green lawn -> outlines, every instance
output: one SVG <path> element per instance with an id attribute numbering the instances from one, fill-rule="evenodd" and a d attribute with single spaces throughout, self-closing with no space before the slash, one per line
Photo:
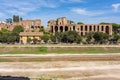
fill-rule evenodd
<path id="1" fill-rule="evenodd" d="M 51 53 L 59 54 L 63 54 L 67 53 L 72 54 L 77 54 L 75 53 L 80 54 L 86 53 L 91 54 L 107 53 L 120 53 L 120 48 L 119 47 L 115 48 L 117 47 L 74 47 L 76 48 L 72 47 L 73 48 L 68 47 L 64 48 L 65 47 L 61 48 L 63 47 L 49 47 L 51 48 L 45 47 L 27 47 L 21 48 L 16 47 L 12 48 L 0 48 L 0 54 L 53 54 Z"/>

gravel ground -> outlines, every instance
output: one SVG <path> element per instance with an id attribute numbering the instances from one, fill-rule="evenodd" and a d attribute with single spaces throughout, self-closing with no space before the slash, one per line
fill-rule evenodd
<path id="1" fill-rule="evenodd" d="M 40 77 L 50 78 L 58 80 L 120 80 L 120 62 L 119 57 L 120 59 L 120 54 L 112 54 L 102 55 L 104 54 L 96 55 L 76 55 L 72 55 L 68 54 L 70 55 L 0 55 L 0 58 L 6 58 L 13 59 L 13 61 L 11 62 L 0 62 L 0 75 L 7 76 L 23 76 L 31 78 L 31 80 L 39 80 Z M 16 62 L 16 58 L 22 59 L 26 58 L 30 59 L 34 58 L 51 58 L 51 60 L 49 61 L 38 61 L 31 62 L 33 61 L 24 62 L 17 60 Z M 77 57 L 77 60 L 73 60 L 76 59 Z M 93 58 L 95 59 L 90 59 Z M 98 58 L 100 59 L 97 59 Z M 104 59 L 105 58 L 107 59 Z M 57 60 L 58 59 L 60 60 Z M 102 59 L 104 60 L 101 60 Z"/>

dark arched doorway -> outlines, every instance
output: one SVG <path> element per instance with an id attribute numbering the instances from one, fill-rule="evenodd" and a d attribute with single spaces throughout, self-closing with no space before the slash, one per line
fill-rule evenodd
<path id="1" fill-rule="evenodd" d="M 87 29 L 87 25 L 85 25 L 85 31 L 87 31 L 88 27 Z"/>
<path id="2" fill-rule="evenodd" d="M 55 32 L 58 32 L 58 26 L 55 26 Z"/>
<path id="3" fill-rule="evenodd" d="M 110 27 L 106 26 L 106 33 L 109 34 L 109 28 Z"/>
<path id="4" fill-rule="evenodd" d="M 63 32 L 63 26 L 60 26 L 60 32 Z"/>
<path id="5" fill-rule="evenodd" d="M 75 26 L 73 26 L 73 30 L 75 31 Z"/>
<path id="6" fill-rule="evenodd" d="M 65 27 L 65 31 L 68 31 L 68 27 L 66 25 Z"/>
<path id="7" fill-rule="evenodd" d="M 89 30 L 92 31 L 92 26 L 90 24 Z"/>

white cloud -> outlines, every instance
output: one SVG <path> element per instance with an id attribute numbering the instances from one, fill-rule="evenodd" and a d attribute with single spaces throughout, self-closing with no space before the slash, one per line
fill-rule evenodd
<path id="1" fill-rule="evenodd" d="M 78 8 L 74 8 L 70 10 L 75 13 L 80 15 L 93 16 L 101 15 L 105 13 L 106 12 L 100 11 L 87 11 L 86 9 Z"/>
<path id="2" fill-rule="evenodd" d="M 37 11 L 35 10 L 39 9 L 43 7 L 52 8 L 56 8 L 55 2 L 54 4 L 51 0 L 51 2 L 47 0 L 5 0 L 1 2 L 0 5 L 0 6 L 4 6 L 5 7 L 0 7 L 0 11 L 5 14 L 8 15 L 6 14 L 12 15 L 10 14 L 14 15 L 12 14 L 23 15 L 27 15 L 25 14 L 29 13 L 33 11 Z"/>
<path id="3" fill-rule="evenodd" d="M 0 18 L 3 17 L 5 17 L 4 13 L 0 12 Z"/>
<path id="4" fill-rule="evenodd" d="M 62 2 L 83 2 L 83 0 L 59 0 Z"/>
<path id="5" fill-rule="evenodd" d="M 119 10 L 120 4 L 120 3 L 115 3 L 117 4 L 112 4 L 112 8 L 113 7 L 115 12 L 117 12 Z"/>

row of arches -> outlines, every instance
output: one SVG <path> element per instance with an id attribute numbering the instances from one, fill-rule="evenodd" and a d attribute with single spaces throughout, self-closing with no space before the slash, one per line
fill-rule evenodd
<path id="1" fill-rule="evenodd" d="M 98 31 L 104 31 L 109 34 L 109 26 L 98 26 L 100 25 L 96 26 L 95 25 L 93 26 L 90 25 L 90 26 L 85 25 L 87 26 L 81 26 L 77 29 L 80 31 L 95 31 L 93 32 Z"/>
<path id="2" fill-rule="evenodd" d="M 93 25 L 84 25 L 86 26 L 80 25 L 82 26 L 77 27 L 79 26 L 75 27 L 77 26 L 69 26 L 71 27 L 65 26 L 51 26 L 51 31 L 52 33 L 59 32 L 71 31 L 84 32 L 91 32 L 89 31 L 97 32 L 95 31 L 101 32 L 99 31 L 106 32 L 108 35 L 109 33 L 109 26 L 105 26 L 95 25 L 91 26 Z"/>

